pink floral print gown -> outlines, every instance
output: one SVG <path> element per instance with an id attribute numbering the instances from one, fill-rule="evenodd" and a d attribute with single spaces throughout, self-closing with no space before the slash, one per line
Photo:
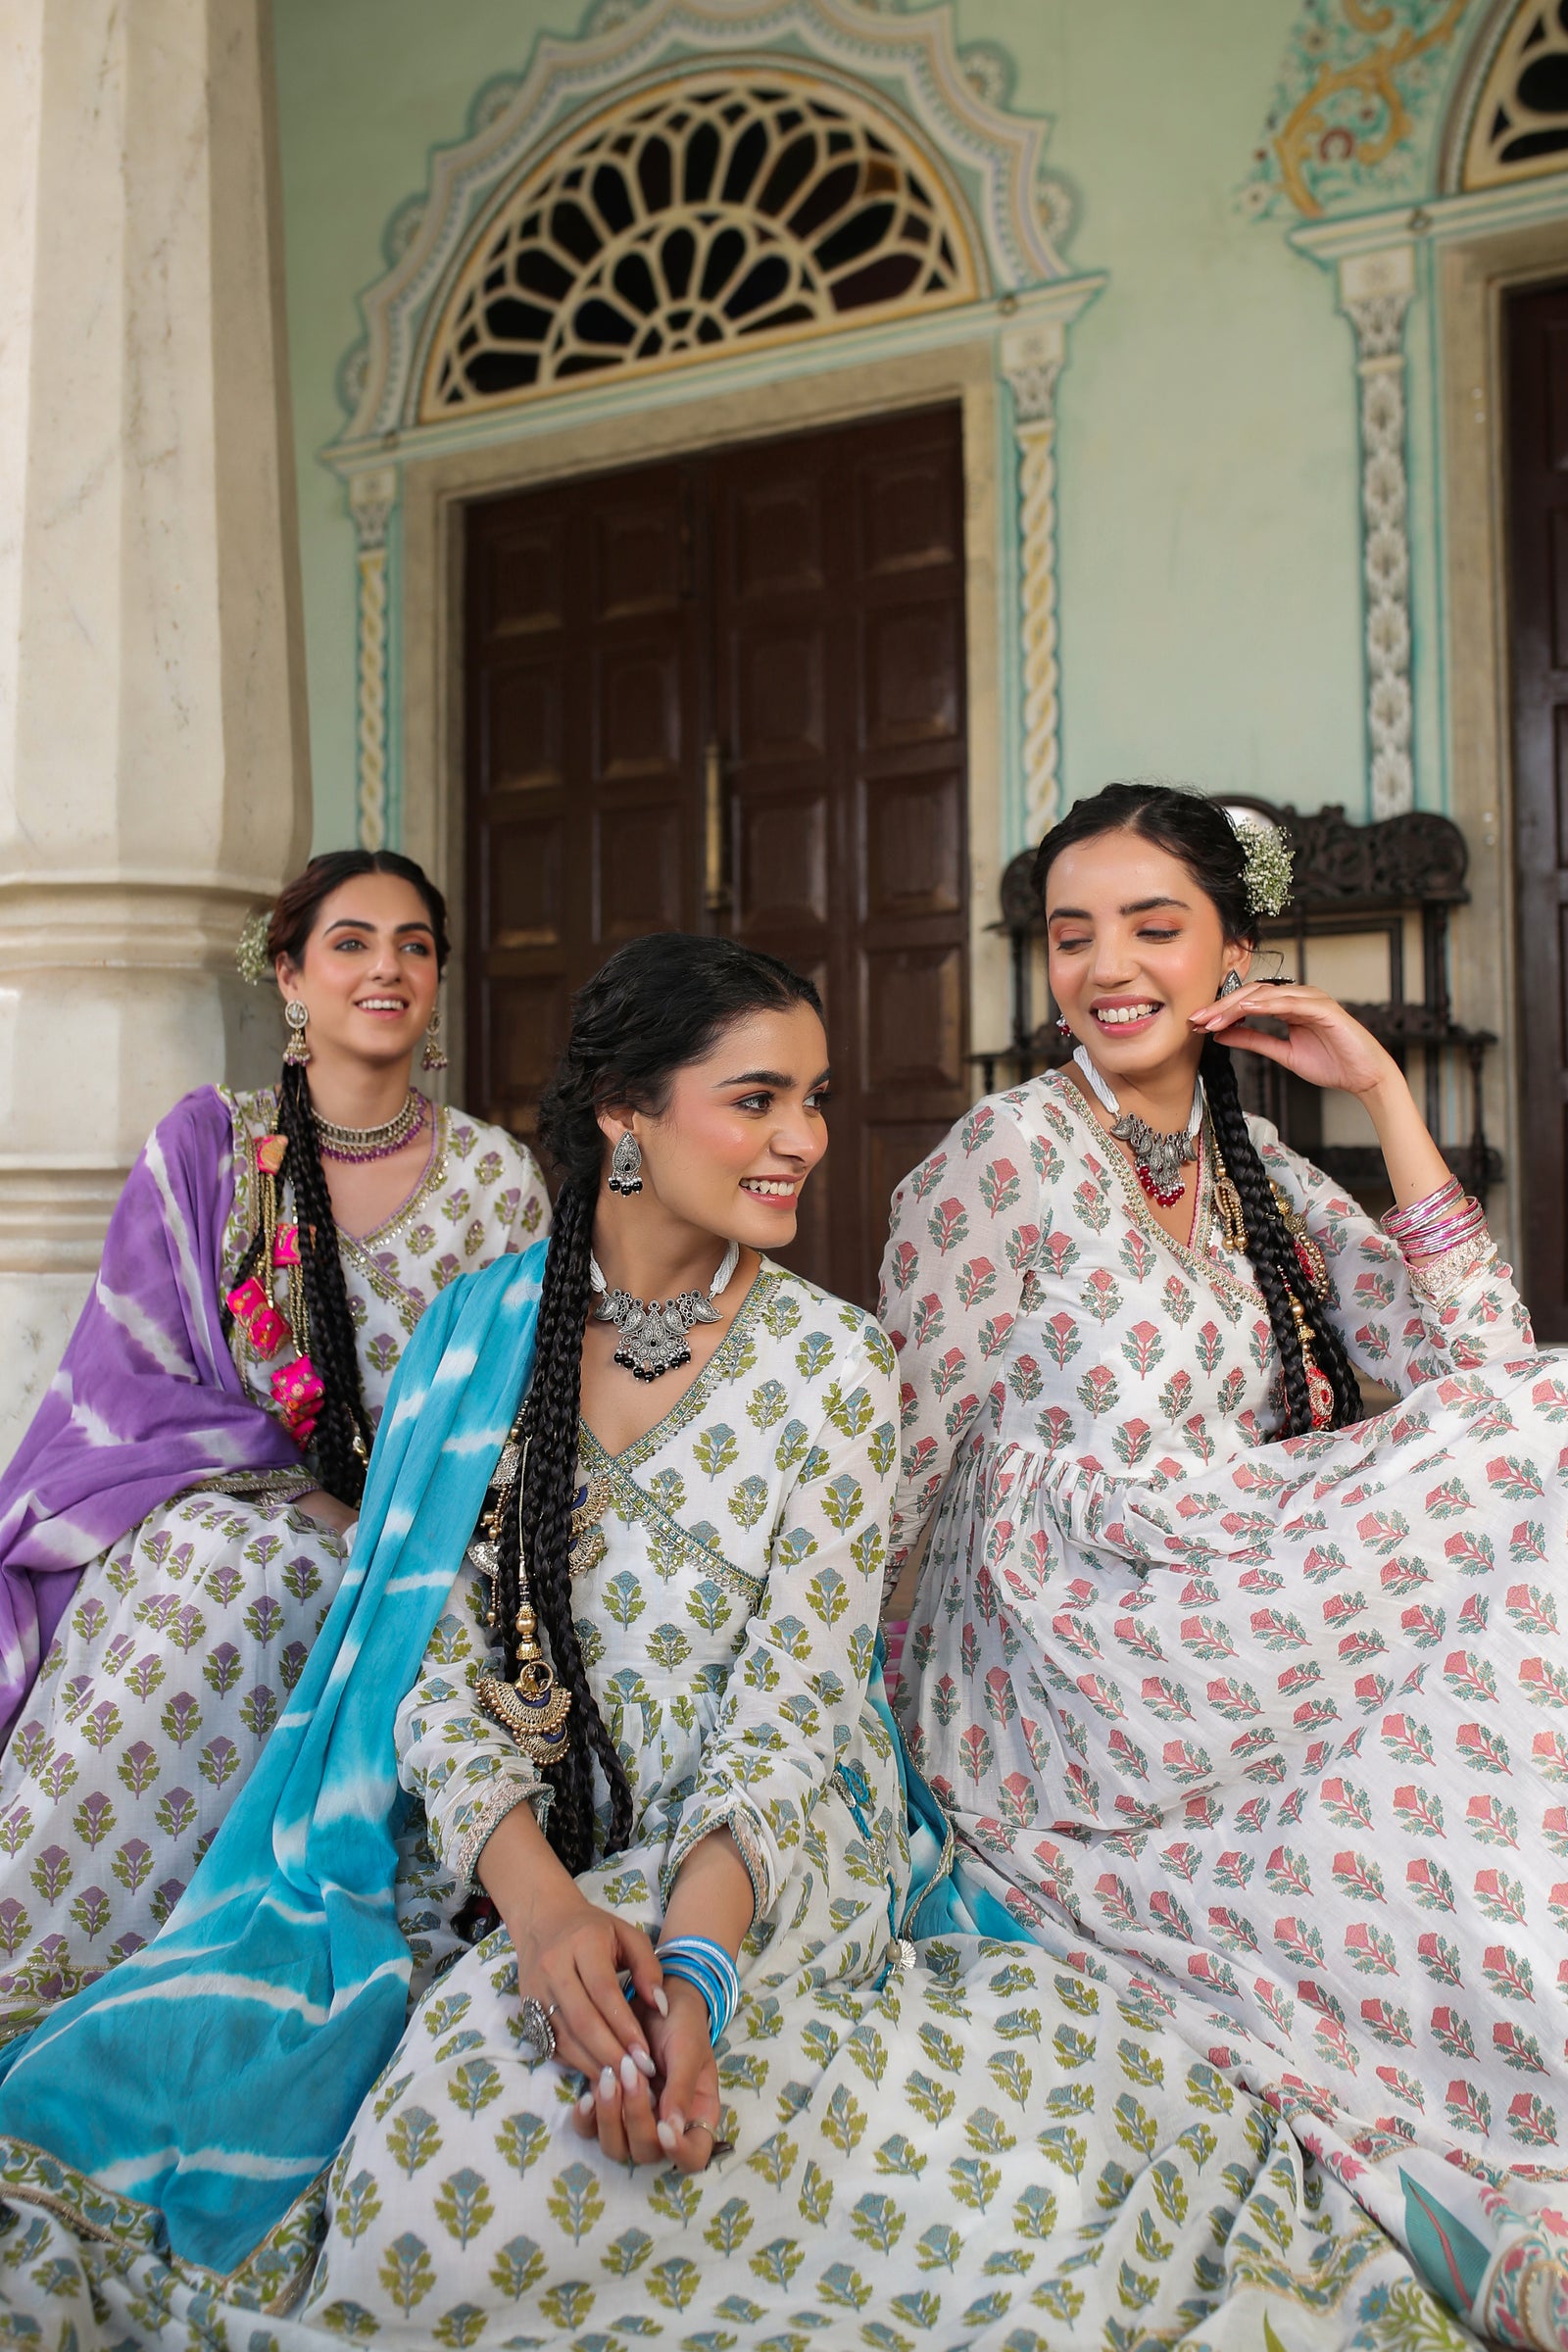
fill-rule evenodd
<path id="1" fill-rule="evenodd" d="M 883 1319 L 901 1358 L 903 1469 L 892 1525 L 895 1570 L 929 1525 L 897 1705 L 913 1755 L 953 1817 L 967 1884 L 993 1894 L 1026 1932 L 1064 1952 L 1093 1949 L 1159 2002 L 1197 2049 L 1272 2103 L 1470 2324 L 1514 2342 L 1568 2343 L 1563 2178 L 1568 2151 L 1568 1366 L 1534 1350 L 1527 1314 L 1494 1250 L 1462 1280 L 1417 1282 L 1380 1228 L 1260 1120 L 1250 1124 L 1266 1168 L 1324 1249 L 1333 1282 L 1332 1317 L 1356 1364 L 1398 1396 L 1395 1406 L 1348 1430 L 1283 1441 L 1279 1357 L 1249 1261 L 1222 1247 L 1205 1146 L 1190 1246 L 1169 1240 L 1069 1077 L 1054 1072 L 981 1102 L 897 1192 L 883 1274 Z"/>

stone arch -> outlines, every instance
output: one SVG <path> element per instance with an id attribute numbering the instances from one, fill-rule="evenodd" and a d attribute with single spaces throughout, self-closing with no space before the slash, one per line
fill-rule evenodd
<path id="1" fill-rule="evenodd" d="M 868 94 L 759 59 L 747 72 L 697 67 L 618 99 L 570 131 L 542 160 L 518 172 L 475 231 L 436 305 L 413 420 L 424 424 L 526 400 L 630 369 L 662 368 L 969 302 L 990 289 L 975 228 L 939 159 Z"/>

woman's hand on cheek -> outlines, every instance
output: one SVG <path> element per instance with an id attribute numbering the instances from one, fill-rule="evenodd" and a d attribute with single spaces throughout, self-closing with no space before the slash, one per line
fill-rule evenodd
<path id="1" fill-rule="evenodd" d="M 1255 980 L 1195 1011 L 1190 1017 L 1194 1030 L 1278 1063 L 1313 1085 L 1364 1097 L 1401 1077 L 1392 1055 L 1339 1002 L 1311 985 Z M 1284 1024 L 1288 1033 L 1283 1039 L 1244 1026 L 1249 1016 L 1266 1017 Z"/>

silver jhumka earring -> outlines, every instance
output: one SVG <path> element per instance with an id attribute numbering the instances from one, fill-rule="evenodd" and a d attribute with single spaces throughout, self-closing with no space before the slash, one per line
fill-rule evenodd
<path id="1" fill-rule="evenodd" d="M 627 1197 L 641 1192 L 643 1185 L 641 1173 L 642 1157 L 640 1147 L 632 1131 L 628 1129 L 622 1133 L 613 1150 L 608 1188 L 616 1195 Z"/>
<path id="2" fill-rule="evenodd" d="M 299 1066 L 308 1063 L 312 1057 L 306 1039 L 306 1032 L 309 1016 L 308 1009 L 303 1001 L 297 999 L 286 1002 L 285 1017 L 290 1033 L 283 1058 L 288 1065 Z"/>

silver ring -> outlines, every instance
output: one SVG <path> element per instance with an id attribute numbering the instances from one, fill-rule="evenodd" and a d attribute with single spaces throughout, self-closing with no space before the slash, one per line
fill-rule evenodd
<path id="1" fill-rule="evenodd" d="M 529 1994 L 521 2000 L 519 2013 L 520 2038 L 533 2050 L 535 2062 L 547 2061 L 555 2057 L 557 2044 L 555 2031 L 551 2021 L 555 2004 L 549 2010 L 535 1997 Z"/>

